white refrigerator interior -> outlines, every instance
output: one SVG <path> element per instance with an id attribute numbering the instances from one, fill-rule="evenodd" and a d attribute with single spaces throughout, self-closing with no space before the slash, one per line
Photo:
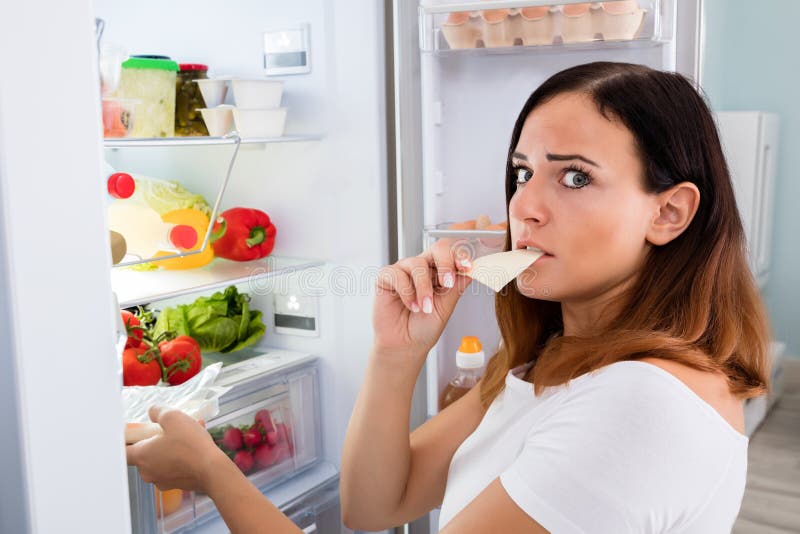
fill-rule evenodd
<path id="1" fill-rule="evenodd" d="M 288 111 L 285 136 L 307 137 L 296 142 L 242 144 L 223 198 L 223 208 L 242 206 L 258 208 L 268 213 L 279 231 L 272 256 L 278 266 L 300 266 L 295 274 L 258 279 L 233 272 L 236 266 L 228 266 L 221 276 L 238 282 L 240 289 L 253 295 L 252 307 L 263 311 L 268 332 L 257 347 L 264 350 L 283 349 L 317 356 L 323 461 L 266 493 L 280 506 L 286 506 L 330 483 L 338 474 L 344 432 L 362 379 L 371 340 L 370 319 L 374 272 L 388 261 L 388 218 L 386 194 L 386 148 L 383 5 L 366 0 L 340 5 L 321 0 L 302 2 L 250 1 L 221 5 L 215 2 L 186 0 L 165 4 L 150 0 L 133 5 L 107 0 L 95 0 L 95 15 L 105 21 L 103 44 L 121 46 L 130 54 L 163 54 L 181 63 L 201 63 L 209 65 L 209 77 L 224 76 L 255 78 L 264 77 L 264 33 L 305 26 L 309 36 L 309 72 L 277 76 L 285 83 L 282 104 Z M 232 146 L 106 149 L 105 158 L 115 169 L 177 181 L 210 199 L 214 197 L 232 150 Z M 115 270 L 111 277 L 119 294 L 129 295 L 128 304 L 148 299 L 137 293 L 145 280 L 159 296 L 154 308 L 192 300 L 203 293 L 180 292 L 180 284 L 208 287 L 213 283 L 201 276 L 190 282 L 180 273 L 129 273 Z M 317 326 L 316 336 L 279 333 L 272 321 L 274 309 L 284 307 L 289 300 L 302 303 Z M 197 527 L 202 532 L 224 532 L 224 526 L 218 518 Z M 230 91 L 226 102 L 235 103 Z M 145 275 L 165 275 L 157 280 Z"/>

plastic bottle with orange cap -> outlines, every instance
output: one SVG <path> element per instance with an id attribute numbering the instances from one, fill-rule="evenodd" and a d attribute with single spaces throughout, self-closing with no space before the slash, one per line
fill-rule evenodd
<path id="1" fill-rule="evenodd" d="M 442 410 L 463 396 L 478 383 L 484 371 L 485 357 L 481 344 L 478 338 L 474 336 L 463 336 L 456 357 L 457 373 L 444 389 L 439 400 L 439 410 Z"/>

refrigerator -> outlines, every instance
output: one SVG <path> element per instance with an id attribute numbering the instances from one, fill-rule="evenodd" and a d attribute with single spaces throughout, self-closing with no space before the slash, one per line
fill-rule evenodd
<path id="1" fill-rule="evenodd" d="M 550 75 L 569 66 L 596 60 L 628 61 L 676 71 L 700 80 L 701 0 L 639 0 L 634 28 L 612 38 L 601 37 L 605 13 L 598 3 L 576 18 L 565 14 L 576 1 L 490 0 L 481 2 L 332 0 L 212 2 L 208 0 L 124 3 L 111 0 L 80 0 L 69 4 L 34 0 L 4 5 L 0 25 L 0 283 L 0 359 L 7 372 L 0 375 L 0 407 L 8 431 L 0 435 L 0 532 L 122 532 L 171 531 L 226 532 L 223 522 L 196 496 L 183 496 L 189 519 L 176 525 L 153 519 L 152 489 L 138 483 L 125 464 L 117 318 L 119 306 L 149 303 L 156 309 L 188 302 L 233 284 L 252 295 L 252 307 L 263 311 L 268 330 L 251 354 L 291 362 L 248 384 L 254 392 L 281 391 L 231 408 L 219 418 L 242 416 L 241 408 L 274 402 L 307 428 L 307 460 L 264 482 L 264 492 L 309 532 L 347 532 L 336 520 L 337 484 L 344 433 L 365 369 L 371 342 L 371 303 L 378 268 L 419 251 L 441 237 L 457 237 L 476 254 L 494 252 L 503 233 L 495 230 L 450 230 L 449 225 L 487 215 L 493 223 L 504 220 L 503 180 L 507 147 L 515 117 L 529 94 Z M 265 33 L 299 35 L 303 72 L 271 74 L 285 83 L 282 104 L 289 112 L 282 138 L 151 143 L 102 140 L 95 17 L 105 20 L 102 43 L 119 45 L 129 54 L 164 54 L 184 63 L 207 63 L 211 77 L 262 78 L 273 60 L 265 50 Z M 111 267 L 103 174 L 104 162 L 119 170 L 176 181 L 210 200 L 220 197 L 220 207 L 247 206 L 267 211 L 278 229 L 275 250 L 266 262 L 238 267 L 217 263 L 194 272 L 134 272 Z M 455 353 L 462 335 L 478 335 L 488 356 L 499 342 L 491 292 L 474 284 L 461 301 L 418 381 L 412 408 L 412 428 L 438 413 L 438 395 L 455 371 Z M 437 531 L 437 511 L 404 527 L 411 532 Z M 523 9 L 547 5 L 546 28 L 527 28 L 542 16 L 523 17 Z M 278 321 L 283 315 L 301 319 L 305 327 Z M 506 13 L 498 22 L 485 14 L 491 10 Z"/>

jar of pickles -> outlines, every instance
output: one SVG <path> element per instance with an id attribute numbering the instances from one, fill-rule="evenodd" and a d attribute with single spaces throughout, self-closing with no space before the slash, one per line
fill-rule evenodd
<path id="1" fill-rule="evenodd" d="M 200 108 L 206 107 L 198 85 L 194 80 L 199 79 L 206 79 L 208 67 L 202 64 L 180 64 L 177 76 L 176 89 L 175 136 L 208 136 L 209 134 L 201 115 Z"/>
<path id="2" fill-rule="evenodd" d="M 130 137 L 174 137 L 175 93 L 176 75 L 178 64 L 168 59 L 157 59 L 150 57 L 131 57 L 122 64 L 122 71 L 116 96 L 119 98 L 136 100 L 136 117 Z"/>

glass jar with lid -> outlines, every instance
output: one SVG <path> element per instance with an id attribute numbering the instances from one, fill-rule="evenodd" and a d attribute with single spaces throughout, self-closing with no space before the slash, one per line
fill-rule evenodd
<path id="1" fill-rule="evenodd" d="M 209 136 L 208 131 L 199 110 L 206 107 L 198 85 L 194 80 L 207 78 L 208 65 L 187 63 L 179 65 L 176 86 L 175 136 Z"/>
<path id="2" fill-rule="evenodd" d="M 122 64 L 122 71 L 117 93 L 119 98 L 136 100 L 136 117 L 130 137 L 173 137 L 175 118 L 175 92 L 178 64 L 172 60 L 149 57 L 131 57 Z"/>

